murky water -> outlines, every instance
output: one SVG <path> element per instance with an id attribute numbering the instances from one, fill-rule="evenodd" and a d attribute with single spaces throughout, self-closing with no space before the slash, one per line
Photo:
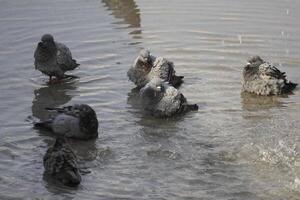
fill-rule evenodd
<path id="1" fill-rule="evenodd" d="M 111 0 L 55 0 L 49 1 L 29 0 L 25 1 L 11 0 L 2 0 L 0 8 L 0 98 L 1 102 L 0 133 L 0 199 L 200 199 L 271 199 L 300 199 L 300 151 L 299 147 L 300 111 L 300 90 L 287 97 L 257 97 L 240 93 L 241 87 L 241 68 L 250 55 L 257 54 L 275 63 L 286 72 L 291 80 L 299 83 L 300 71 L 300 38 L 299 17 L 300 2 L 296 0 L 249 1 L 243 0 L 195 0 L 179 1 L 153 0 L 129 0 L 125 1 Z M 32 121 L 47 118 L 50 114 L 42 108 L 47 106 L 58 106 L 74 103 L 87 103 L 94 107 L 100 120 L 99 139 L 87 142 L 70 141 L 79 157 L 81 166 L 92 172 L 83 176 L 82 184 L 76 189 L 65 187 L 43 177 L 42 157 L 53 140 L 50 134 L 32 129 Z M 200 110 L 175 119 L 158 120 L 144 116 L 134 105 L 134 95 L 130 90 L 135 86 L 127 80 L 126 72 L 141 48 L 148 48 L 156 55 L 162 55 L 175 62 L 177 73 L 185 76 L 185 82 L 181 89 L 190 102 L 199 103 Z M 46 77 L 33 68 L 33 51 L 41 35 L 47 32 L 54 34 L 56 39 L 68 45 L 81 66 L 71 74 L 80 77 L 62 85 L 48 86 Z"/>

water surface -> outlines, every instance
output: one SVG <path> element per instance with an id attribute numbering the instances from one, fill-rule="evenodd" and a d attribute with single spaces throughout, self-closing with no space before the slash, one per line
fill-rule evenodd
<path id="1" fill-rule="evenodd" d="M 298 88 L 293 95 L 282 97 L 259 97 L 241 93 L 241 70 L 248 57 L 255 54 L 273 62 L 288 74 L 289 79 L 299 82 L 300 73 L 299 66 L 300 42 L 299 14 L 300 3 L 295 0 L 274 1 L 219 0 L 215 1 L 201 0 L 174 1 L 158 0 L 151 1 L 141 0 L 118 1 L 114 0 L 58 0 L 46 1 L 30 0 L 26 1 L 2 0 L 0 10 L 0 89 L 1 133 L 0 152 L 0 199 L 179 199 L 252 199 L 300 199 L 300 152 L 299 148 L 300 108 L 300 94 Z M 49 133 L 32 129 L 32 121 L 45 119 L 51 115 L 43 107 L 68 105 L 75 103 L 88 103 L 95 109 L 100 121 L 98 139 L 87 142 L 71 141 L 72 146 L 78 155 L 81 166 L 92 172 L 83 176 L 82 184 L 76 189 L 65 187 L 43 177 L 42 157 L 54 140 Z M 199 103 L 199 111 L 169 120 L 158 120 L 144 115 L 134 105 L 134 85 L 127 80 L 126 73 L 141 48 L 149 48 L 154 55 L 161 55 L 175 62 L 177 73 L 185 76 L 185 83 L 180 89 L 191 103 Z M 70 73 L 79 77 L 61 85 L 47 86 L 47 77 L 34 70 L 33 52 L 38 41 L 43 33 L 52 33 L 57 41 L 63 42 L 70 47 L 74 56 L 80 64 L 80 68 Z"/>

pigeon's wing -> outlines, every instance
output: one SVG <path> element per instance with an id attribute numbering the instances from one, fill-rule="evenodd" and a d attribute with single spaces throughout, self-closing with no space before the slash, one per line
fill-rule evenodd
<path id="1" fill-rule="evenodd" d="M 77 169 L 77 159 L 75 154 L 69 146 L 64 146 L 64 148 L 62 149 L 64 157 L 64 163 L 65 167 L 69 168 L 70 169 Z"/>
<path id="2" fill-rule="evenodd" d="M 76 156 L 72 150 L 68 145 L 65 145 L 58 149 L 54 147 L 50 147 L 45 155 L 43 160 L 44 162 L 44 166 L 48 174 L 54 174 L 59 173 L 62 169 L 65 170 L 72 169 L 70 170 L 77 169 L 77 160 Z"/>
<path id="3" fill-rule="evenodd" d="M 60 66 L 61 70 L 66 71 L 75 69 L 78 65 L 76 62 L 76 60 L 72 59 L 72 55 L 71 52 L 67 46 L 61 43 L 56 43 L 57 49 L 57 53 L 56 57 L 58 65 Z"/>
<path id="4" fill-rule="evenodd" d="M 43 159 L 43 163 L 46 171 L 48 174 L 54 174 L 59 172 L 63 166 L 64 164 L 64 156 L 61 152 L 56 150 L 52 147 L 50 147 L 47 151 Z"/>
<path id="5" fill-rule="evenodd" d="M 265 63 L 259 66 L 259 68 L 260 74 L 271 77 L 272 78 L 286 80 L 286 77 L 285 72 L 281 72 L 279 69 L 272 65 L 268 63 Z"/>
<path id="6" fill-rule="evenodd" d="M 166 116 L 171 116 L 177 112 L 180 107 L 182 103 L 182 97 L 181 93 L 177 89 L 172 86 L 171 86 L 164 84 L 166 89 L 164 95 L 164 96 L 161 100 L 158 106 L 157 105 L 158 110 L 159 110 L 163 111 Z"/>
<path id="7" fill-rule="evenodd" d="M 60 108 L 50 107 L 45 108 L 50 111 L 54 111 L 58 113 L 64 113 L 64 114 L 76 117 L 79 117 L 80 113 L 79 106 L 75 105 L 71 105 L 73 106 L 65 106 Z"/>
<path id="8" fill-rule="evenodd" d="M 170 81 L 173 77 L 173 75 L 174 77 L 176 72 L 174 68 L 174 63 L 170 61 L 168 61 L 168 81 Z"/>
<path id="9" fill-rule="evenodd" d="M 151 78 L 160 78 L 165 81 L 170 81 L 172 76 L 170 75 L 173 73 L 171 67 L 170 69 L 170 64 L 168 60 L 162 57 L 157 57 L 154 63 L 154 67 L 151 70 L 150 75 L 151 73 Z"/>

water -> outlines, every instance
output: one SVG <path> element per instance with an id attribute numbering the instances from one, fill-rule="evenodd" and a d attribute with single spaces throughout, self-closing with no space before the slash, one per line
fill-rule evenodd
<path id="1" fill-rule="evenodd" d="M 271 199 L 300 199 L 300 179 L 299 120 L 300 94 L 298 89 L 288 97 L 258 97 L 241 94 L 241 69 L 250 55 L 257 54 L 275 63 L 288 74 L 289 79 L 299 82 L 300 46 L 299 11 L 300 3 L 295 0 L 275 0 L 271 1 L 221 0 L 154 1 L 138 0 L 119 1 L 111 0 L 58 0 L 46 1 L 30 0 L 26 1 L 2 0 L 0 10 L 0 91 L 1 130 L 0 153 L 0 199 L 200 199 Z M 50 114 L 42 108 L 49 106 L 60 106 L 74 103 L 88 103 L 95 109 L 100 121 L 99 138 L 88 142 L 70 141 L 79 158 L 80 165 L 91 172 L 83 176 L 82 184 L 76 189 L 65 187 L 43 177 L 42 157 L 53 140 L 50 134 L 32 128 L 32 121 L 47 118 Z M 175 62 L 177 73 L 186 77 L 181 90 L 190 102 L 199 104 L 200 110 L 175 119 L 157 120 L 143 115 L 134 105 L 134 97 L 131 91 L 134 85 L 127 80 L 126 72 L 141 48 L 148 48 L 156 55 L 162 55 Z M 70 73 L 79 77 L 62 85 L 47 86 L 47 77 L 33 69 L 33 51 L 42 33 L 52 33 L 56 39 L 68 45 L 81 67 Z"/>

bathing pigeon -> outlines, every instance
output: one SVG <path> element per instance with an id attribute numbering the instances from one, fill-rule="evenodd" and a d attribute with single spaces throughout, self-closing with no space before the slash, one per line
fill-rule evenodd
<path id="1" fill-rule="evenodd" d="M 49 81 L 51 84 L 52 80 L 52 76 L 54 76 L 59 80 L 65 77 L 64 73 L 67 71 L 72 70 L 79 66 L 73 58 L 71 52 L 68 47 L 61 43 L 56 42 L 51 34 L 44 34 L 41 39 L 41 40 L 38 44 L 36 49 L 34 53 L 35 63 L 34 61 L 35 66 L 35 70 L 36 69 L 49 76 Z"/>
<path id="2" fill-rule="evenodd" d="M 144 110 L 152 115 L 156 117 L 170 117 L 174 115 L 189 112 L 187 111 L 198 110 L 198 104 L 188 104 L 186 99 L 181 92 L 172 86 L 168 83 L 158 78 L 154 78 L 148 83 L 140 91 L 140 96 L 141 104 Z"/>
<path id="3" fill-rule="evenodd" d="M 76 155 L 75 154 L 69 145 L 64 137 L 58 137 L 55 142 L 53 146 L 49 148 L 44 156 L 43 160 L 43 164 L 45 169 L 45 174 L 48 175 L 52 176 L 56 179 L 60 181 L 64 184 L 70 186 L 75 186 L 81 183 L 81 178 L 78 167 Z"/>
<path id="4" fill-rule="evenodd" d="M 266 95 L 264 96 L 273 95 L 279 95 L 291 92 L 298 85 L 289 81 L 288 81 L 286 77 L 285 72 L 282 72 L 270 63 L 266 62 L 258 56 L 254 56 L 248 60 L 248 62 L 243 71 L 243 91 L 253 93 L 259 95 Z"/>
<path id="5" fill-rule="evenodd" d="M 168 82 L 175 87 L 179 87 L 183 82 L 183 76 L 177 76 L 175 75 L 174 64 L 166 59 L 161 57 L 157 58 L 151 55 L 150 51 L 146 50 L 141 50 L 140 54 L 139 55 L 136 59 L 133 65 L 129 70 L 127 74 L 130 80 L 137 85 L 137 87 L 141 88 L 143 87 L 154 78 L 159 78 L 163 80 Z"/>
<path id="6" fill-rule="evenodd" d="M 35 123 L 35 127 L 40 128 L 45 128 L 52 131 L 57 134 L 67 137 L 78 139 L 89 139 L 98 137 L 98 122 L 96 114 L 94 110 L 89 106 L 85 104 L 76 104 L 72 106 L 68 106 L 60 108 L 45 108 L 48 110 L 56 112 L 56 115 L 52 118 L 48 120 L 40 122 Z"/>

